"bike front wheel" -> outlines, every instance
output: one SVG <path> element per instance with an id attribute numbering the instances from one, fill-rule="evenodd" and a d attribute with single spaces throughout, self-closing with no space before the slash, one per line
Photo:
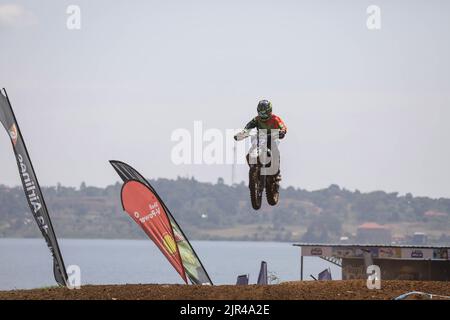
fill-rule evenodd
<path id="1" fill-rule="evenodd" d="M 250 195 L 252 206 L 254 210 L 258 210 L 261 208 L 262 202 L 262 189 L 265 187 L 261 185 L 260 172 L 259 168 L 255 167 L 251 167 L 249 173 L 249 183 Z"/>

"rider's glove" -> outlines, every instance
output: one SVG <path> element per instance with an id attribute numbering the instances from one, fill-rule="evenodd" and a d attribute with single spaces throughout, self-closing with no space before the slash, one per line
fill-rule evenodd
<path id="1" fill-rule="evenodd" d="M 279 139 L 283 139 L 285 136 L 286 132 L 284 131 L 279 131 Z"/>
<path id="2" fill-rule="evenodd" d="M 238 141 L 238 139 L 237 135 L 233 135 L 235 136 L 233 137 L 235 141 Z"/>
<path id="3" fill-rule="evenodd" d="M 234 138 L 236 141 L 240 141 L 244 139 L 249 136 L 247 130 L 244 130 L 240 132 L 235 135 Z"/>

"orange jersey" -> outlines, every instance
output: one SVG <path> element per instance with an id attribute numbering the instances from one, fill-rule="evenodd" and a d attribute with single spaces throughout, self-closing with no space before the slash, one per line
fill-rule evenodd
<path id="1" fill-rule="evenodd" d="M 252 119 L 245 127 L 245 129 L 250 129 L 254 128 L 270 130 L 271 129 L 279 129 L 279 130 L 284 132 L 285 133 L 287 132 L 287 128 L 285 124 L 282 119 L 274 114 L 272 114 L 269 119 L 265 120 L 263 120 L 258 116 Z"/>

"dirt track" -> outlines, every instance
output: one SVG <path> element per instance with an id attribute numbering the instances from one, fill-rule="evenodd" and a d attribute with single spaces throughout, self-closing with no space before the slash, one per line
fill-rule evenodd
<path id="1" fill-rule="evenodd" d="M 26 290 L 0 291 L 0 299 L 95 299 L 120 300 L 124 299 L 181 300 L 197 299 L 202 300 L 210 299 L 215 300 L 242 299 L 247 300 L 258 299 L 262 300 L 269 299 L 279 300 L 298 299 L 341 299 L 345 300 L 354 299 L 391 299 L 409 291 L 420 291 L 442 295 L 450 296 L 450 282 L 388 281 L 383 281 L 381 290 L 368 290 L 364 281 L 354 280 L 350 281 L 323 281 L 289 282 L 277 285 L 265 286 L 208 286 L 166 285 L 157 285 L 153 284 L 143 285 L 108 285 L 84 286 L 79 290 L 70 290 L 63 288 L 53 288 Z"/>

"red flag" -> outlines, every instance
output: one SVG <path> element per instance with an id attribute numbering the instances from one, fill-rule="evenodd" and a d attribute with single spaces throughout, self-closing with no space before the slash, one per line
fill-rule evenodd
<path id="1" fill-rule="evenodd" d="M 187 280 L 185 270 L 181 258 L 178 246 L 175 240 L 174 233 L 167 214 L 164 208 L 151 190 L 145 185 L 137 181 L 131 180 L 123 185 L 122 192 L 122 204 L 124 209 L 155 243 L 187 284 Z"/>

